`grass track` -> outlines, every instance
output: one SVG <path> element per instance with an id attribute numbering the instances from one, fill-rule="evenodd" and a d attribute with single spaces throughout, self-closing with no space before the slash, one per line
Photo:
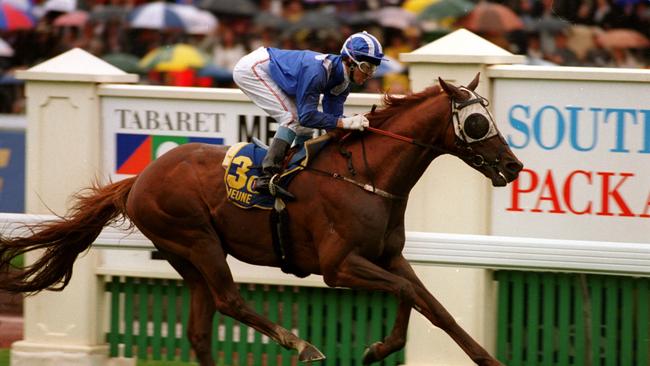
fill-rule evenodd
<path id="1" fill-rule="evenodd" d="M 10 350 L 8 349 L 0 349 L 0 366 L 9 366 L 9 358 Z"/>
<path id="2" fill-rule="evenodd" d="M 197 363 L 190 363 L 167 361 L 138 361 L 137 366 L 197 366 Z M 9 361 L 10 349 L 0 349 L 0 366 L 9 366 Z"/>

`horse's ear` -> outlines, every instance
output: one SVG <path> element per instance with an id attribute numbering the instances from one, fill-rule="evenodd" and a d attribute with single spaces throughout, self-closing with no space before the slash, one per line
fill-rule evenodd
<path id="1" fill-rule="evenodd" d="M 445 82 L 440 76 L 438 79 L 439 83 L 442 88 L 450 97 L 455 98 L 462 98 L 462 94 L 459 88 L 452 84 Z"/>
<path id="2" fill-rule="evenodd" d="M 467 89 L 474 91 L 478 85 L 479 82 L 480 72 L 478 72 L 475 77 L 470 83 L 467 87 Z"/>

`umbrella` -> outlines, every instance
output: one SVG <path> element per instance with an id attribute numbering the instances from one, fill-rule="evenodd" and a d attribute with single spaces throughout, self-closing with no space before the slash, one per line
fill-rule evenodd
<path id="1" fill-rule="evenodd" d="M 402 5 L 403 8 L 407 10 L 415 13 L 419 13 L 423 10 L 428 6 L 436 2 L 438 0 L 406 0 Z"/>
<path id="2" fill-rule="evenodd" d="M 12 6 L 17 9 L 27 12 L 30 12 L 33 8 L 34 6 L 33 1 L 29 0 L 2 0 L 0 3 L 8 4 Z"/>
<path id="3" fill-rule="evenodd" d="M 208 62 L 209 57 L 193 46 L 181 43 L 179 44 L 171 45 L 159 47 L 147 53 L 138 63 L 140 67 L 147 71 L 153 70 L 158 71 L 182 71 L 190 68 L 194 68 L 198 69 L 204 67 Z"/>
<path id="4" fill-rule="evenodd" d="M 194 19 L 190 21 L 190 25 L 188 27 L 188 33 L 193 34 L 207 34 L 211 33 L 216 29 L 218 25 L 218 18 L 208 11 L 199 9 Z"/>
<path id="5" fill-rule="evenodd" d="M 54 26 L 69 27 L 81 27 L 85 25 L 89 20 L 89 16 L 88 12 L 80 10 L 79 10 L 63 14 L 59 16 L 54 20 L 53 24 Z"/>
<path id="6" fill-rule="evenodd" d="M 597 34 L 597 39 L 603 47 L 608 48 L 622 49 L 629 48 L 646 48 L 650 47 L 650 40 L 640 32 L 632 29 L 610 29 Z"/>
<path id="7" fill-rule="evenodd" d="M 204 77 L 210 77 L 214 79 L 218 82 L 233 82 L 233 73 L 229 70 L 215 65 L 211 63 L 206 65 L 197 71 L 197 76 Z"/>
<path id="8" fill-rule="evenodd" d="M 185 26 L 185 30 L 190 34 L 208 34 L 213 32 L 217 28 L 218 22 L 217 18 L 212 13 L 195 7 L 190 5 L 182 5 L 178 4 L 174 6 L 175 11 L 179 14 Z"/>
<path id="9" fill-rule="evenodd" d="M 551 17 L 544 17 L 532 20 L 527 26 L 527 30 L 535 32 L 543 32 L 556 33 L 561 32 L 570 27 L 571 23 L 561 18 L 557 17 L 549 16 Z"/>
<path id="10" fill-rule="evenodd" d="M 35 22 L 31 15 L 26 12 L 20 10 L 6 3 L 2 3 L 0 6 L 0 30 L 10 30 L 29 29 L 34 28 Z"/>
<path id="11" fill-rule="evenodd" d="M 322 30 L 337 30 L 340 28 L 341 24 L 335 13 L 319 10 L 313 10 L 311 11 L 305 12 L 299 20 L 290 24 L 289 28 L 287 29 L 287 33 L 293 33 L 301 31 Z"/>
<path id="12" fill-rule="evenodd" d="M 51 11 L 58 12 L 65 12 L 63 13 L 71 12 L 77 9 L 77 0 L 47 0 L 42 7 L 44 14 Z"/>
<path id="13" fill-rule="evenodd" d="M 139 61 L 138 57 L 130 54 L 122 53 L 113 53 L 102 56 L 102 59 L 107 62 L 116 67 L 128 73 L 144 73 L 144 69 L 139 65 Z"/>
<path id="14" fill-rule="evenodd" d="M 121 6 L 109 5 L 95 5 L 90 14 L 90 19 L 95 22 L 104 22 L 115 21 L 120 22 L 126 20 L 127 15 L 128 11 L 125 7 Z"/>
<path id="15" fill-rule="evenodd" d="M 340 22 L 344 24 L 350 25 L 356 27 L 361 27 L 375 23 L 375 21 L 372 17 L 371 11 L 362 11 L 364 12 L 356 11 L 352 11 L 348 12 L 346 11 L 340 11 L 342 12 L 337 12 L 337 16 Z"/>
<path id="16" fill-rule="evenodd" d="M 384 7 L 378 10 L 369 12 L 370 18 L 376 20 L 378 24 L 384 27 L 389 27 L 399 29 L 405 29 L 416 24 L 416 14 L 410 11 L 400 7 Z"/>
<path id="17" fill-rule="evenodd" d="M 523 29 L 523 22 L 516 13 L 509 8 L 501 4 L 486 2 L 479 2 L 469 14 L 458 21 L 457 25 L 478 33 L 500 34 Z"/>
<path id="18" fill-rule="evenodd" d="M 187 25 L 183 19 L 183 15 L 177 10 L 181 7 L 191 5 L 183 5 L 168 3 L 158 1 L 156 2 L 148 3 L 135 7 L 128 15 L 128 19 L 129 23 L 132 28 L 151 29 L 161 30 L 170 29 L 186 29 Z"/>
<path id="19" fill-rule="evenodd" d="M 253 24 L 259 27 L 263 28 L 280 29 L 284 29 L 288 27 L 290 23 L 284 18 L 280 16 L 267 12 L 259 12 L 253 19 Z"/>
<path id="20" fill-rule="evenodd" d="M 251 16 L 258 13 L 258 7 L 253 1 L 249 0 L 201 0 L 198 5 L 201 8 L 220 14 Z"/>
<path id="21" fill-rule="evenodd" d="M 0 57 L 12 57 L 14 54 L 14 49 L 4 40 L 0 38 Z"/>
<path id="22" fill-rule="evenodd" d="M 427 6 L 418 14 L 417 19 L 424 21 L 438 21 L 447 18 L 457 18 L 465 15 L 471 11 L 475 7 L 474 3 L 468 0 L 438 0 Z"/>

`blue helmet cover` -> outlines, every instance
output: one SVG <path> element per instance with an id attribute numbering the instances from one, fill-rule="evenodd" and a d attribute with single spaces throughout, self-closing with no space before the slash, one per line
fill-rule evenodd
<path id="1" fill-rule="evenodd" d="M 384 57 L 382 45 L 379 42 L 374 36 L 364 31 L 349 36 L 343 44 L 341 51 L 341 55 L 347 56 L 359 62 L 363 61 L 367 61 L 375 65 L 379 65 Z"/>

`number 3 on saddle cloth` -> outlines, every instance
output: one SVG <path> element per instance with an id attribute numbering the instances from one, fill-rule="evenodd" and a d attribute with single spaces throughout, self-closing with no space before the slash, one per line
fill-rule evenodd
<path id="1" fill-rule="evenodd" d="M 261 163 L 267 152 L 267 147 L 255 138 L 252 143 L 241 142 L 230 147 L 222 163 L 225 170 L 224 180 L 228 194 L 228 199 L 236 206 L 247 209 L 253 208 L 272 209 L 275 201 L 275 197 L 252 190 L 254 180 L 262 174 Z M 317 138 L 306 141 L 304 145 L 289 152 L 288 162 L 285 169 L 275 183 L 285 188 L 297 173 L 304 169 L 312 158 L 329 142 L 331 136 L 326 134 Z"/>

